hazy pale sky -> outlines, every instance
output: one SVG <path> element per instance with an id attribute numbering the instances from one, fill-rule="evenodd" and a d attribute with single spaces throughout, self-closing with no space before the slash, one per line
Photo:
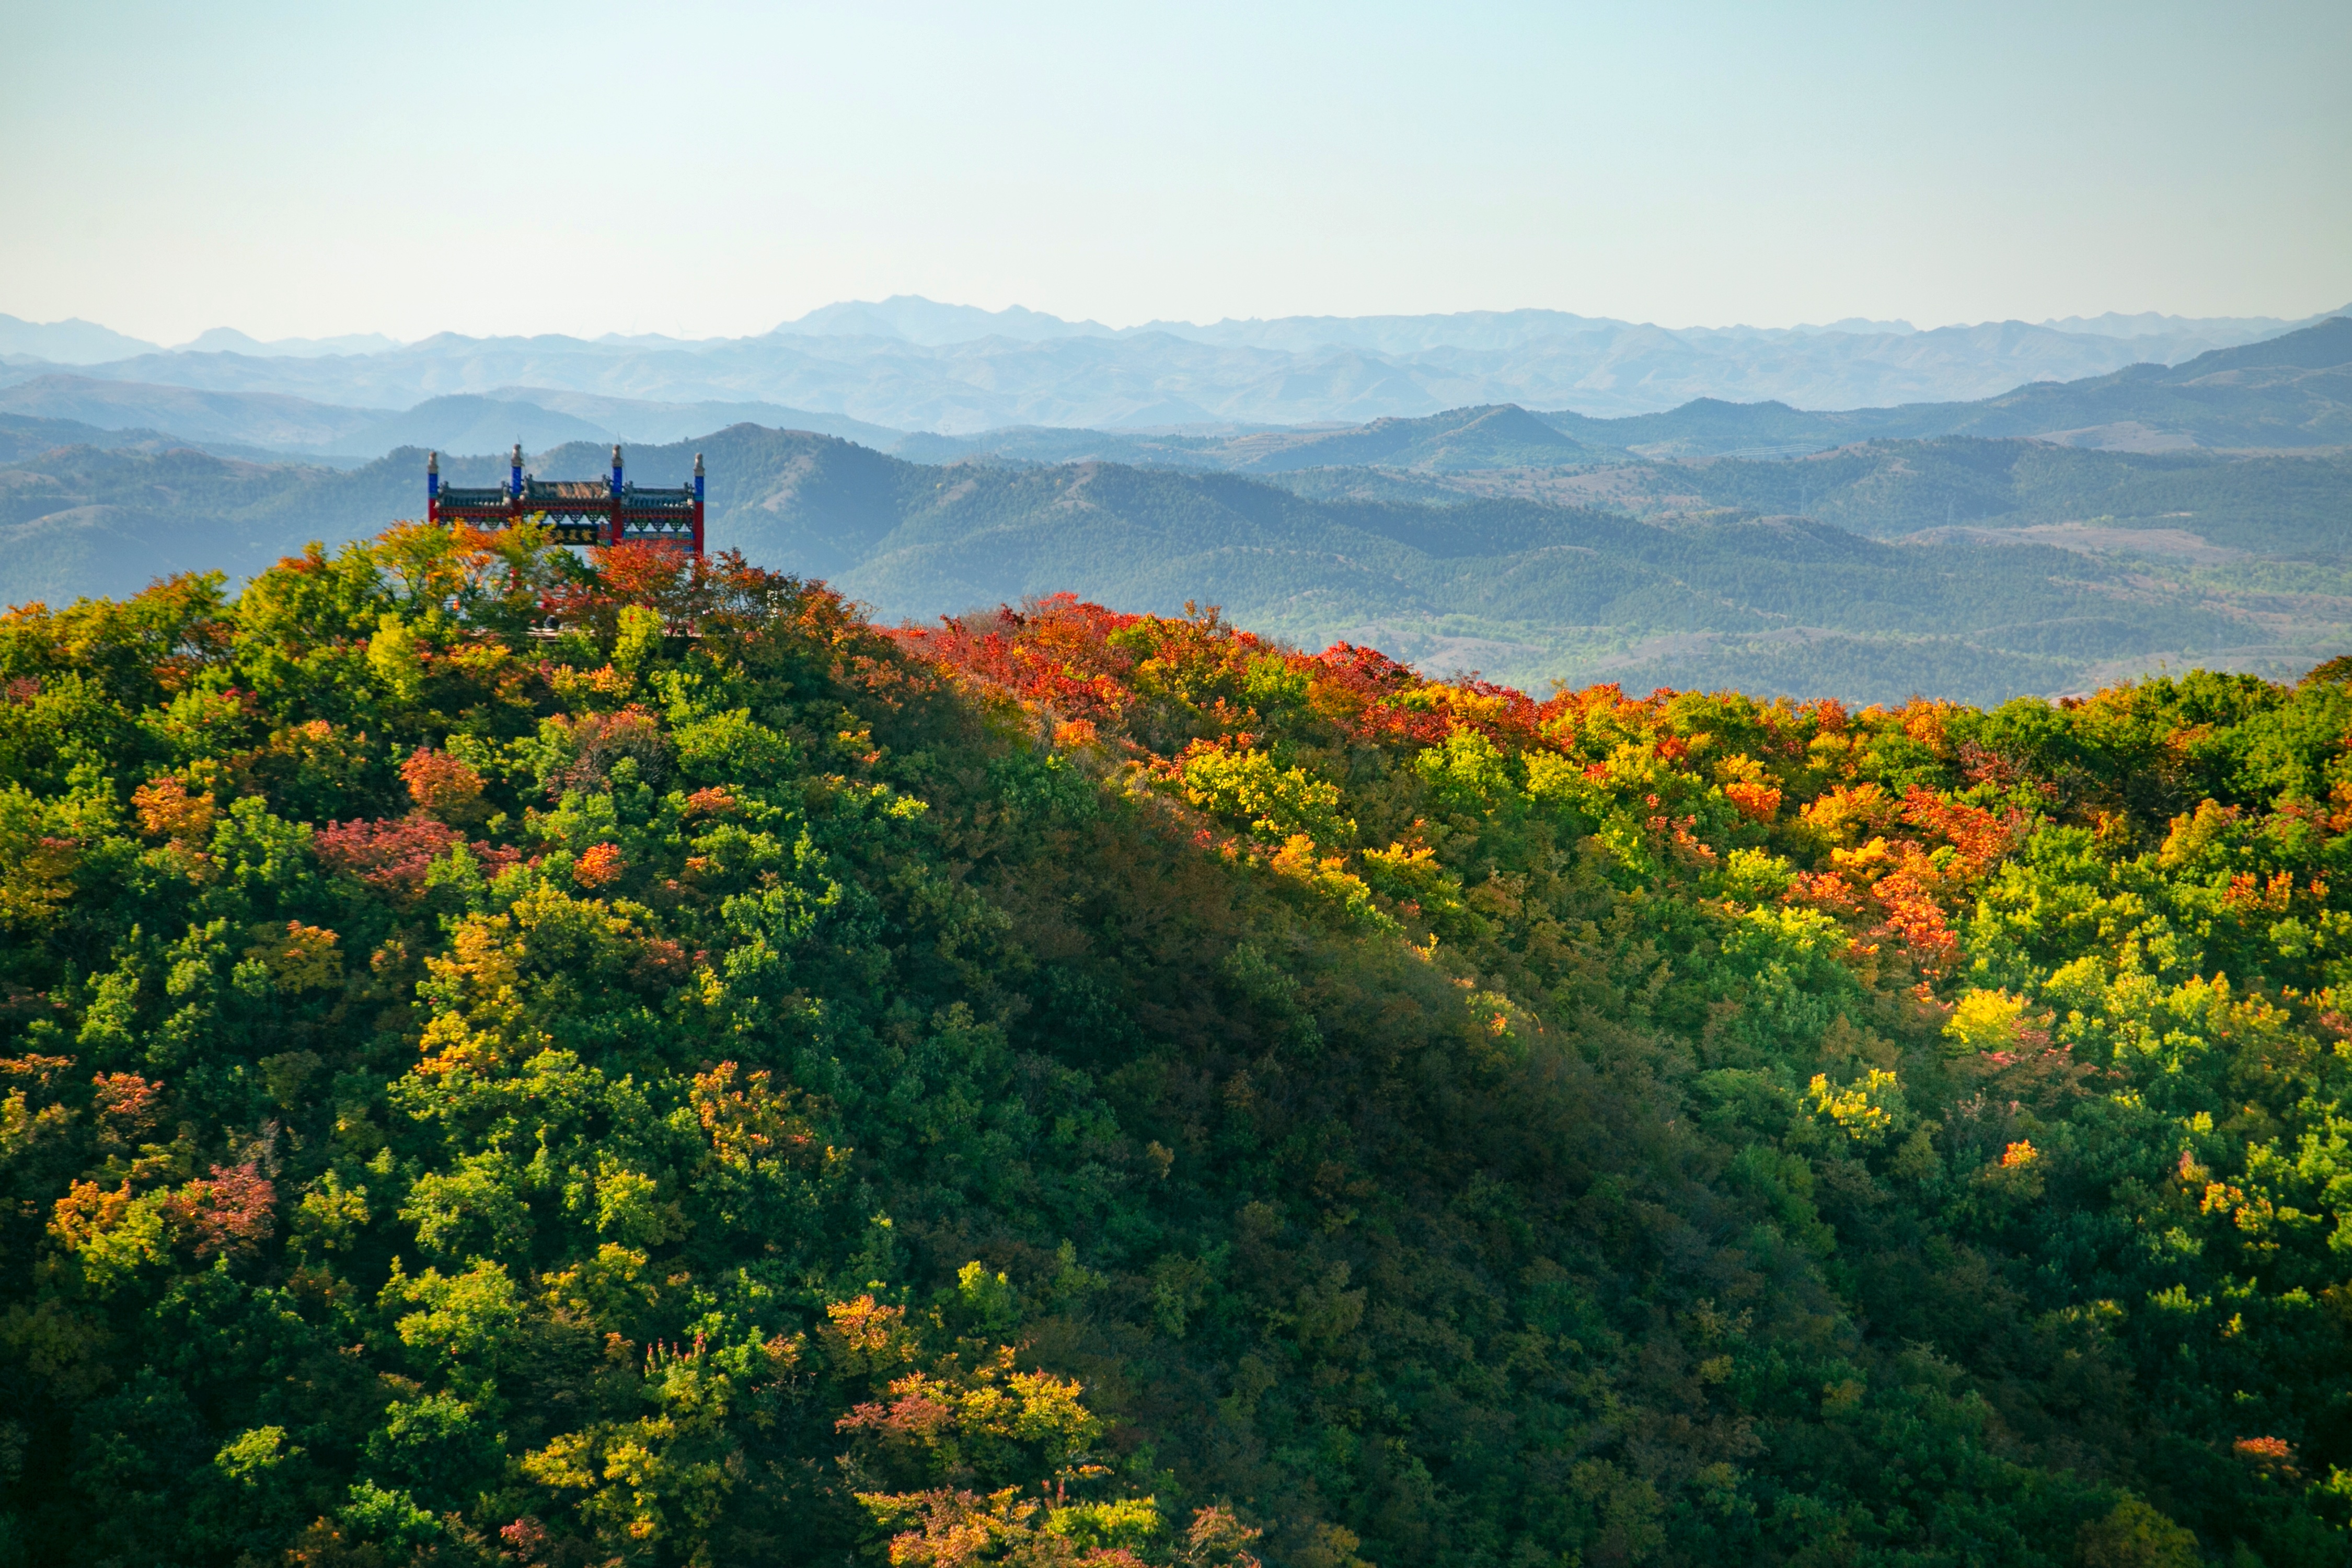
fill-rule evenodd
<path id="1" fill-rule="evenodd" d="M 830 300 L 902 293 L 1107 321 L 1546 307 L 1686 326 L 1904 316 L 1919 324 L 2120 311 L 2301 316 L 2352 300 L 2352 3 L 1858 5 L 956 5 L 272 4 L 0 0 L 0 310 L 36 321 L 76 315 L 169 343 L 221 324 L 268 337 L 352 331 L 754 333 Z"/>

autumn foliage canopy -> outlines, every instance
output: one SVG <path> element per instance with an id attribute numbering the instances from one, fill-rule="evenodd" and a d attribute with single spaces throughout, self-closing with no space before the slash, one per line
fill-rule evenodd
<path id="1" fill-rule="evenodd" d="M 535 536 L 404 529 L 333 555 L 315 546 L 227 597 L 215 577 L 0 619 L 0 1564 L 1097 1564 L 2342 1563 L 2352 1535 L 2352 690 L 2331 667 L 2294 687 L 2205 673 L 1990 711 L 1596 689 L 1544 695 L 1423 676 L 1367 647 L 1285 648 L 1202 613 L 1148 617 L 1061 598 L 919 628 L 877 629 L 822 585 L 640 547 L 575 558 Z"/>

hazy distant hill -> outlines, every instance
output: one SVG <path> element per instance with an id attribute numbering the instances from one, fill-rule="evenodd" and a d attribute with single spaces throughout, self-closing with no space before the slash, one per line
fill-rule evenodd
<path id="1" fill-rule="evenodd" d="M 2194 445 L 2239 447 L 2331 446 L 2352 443 L 2352 318 L 2337 317 L 2302 331 L 2260 343 L 2209 352 L 2179 366 L 2135 365 L 2107 377 L 2063 385 L 2030 384 L 1969 409 L 1954 410 L 1946 426 L 1916 433 L 1996 436 L 2054 433 L 2090 444 L 2122 446 Z"/>
<path id="2" fill-rule="evenodd" d="M 2352 561 L 2352 454 L 2340 450 L 2305 455 L 2130 454 L 2074 448 L 2037 441 L 1947 437 L 1926 441 L 1871 441 L 1788 461 L 1651 461 L 1560 469 L 1427 472 L 1323 468 L 1267 476 L 1291 491 L 1316 499 L 1442 505 L 1503 498 L 1563 506 L 1600 506 L 1668 524 L 1735 513 L 1805 516 L 1882 540 L 1937 536 L 2053 544 L 2090 553 L 2214 564 L 2241 555 L 2310 563 Z"/>
<path id="3" fill-rule="evenodd" d="M 1553 466 L 1620 457 L 1616 448 L 1578 441 L 1515 405 L 1456 410 L 1420 419 L 1381 419 L 1359 429 L 1311 434 L 1273 434 L 1238 438 L 1225 447 L 1230 467 L 1239 471 L 1265 472 L 1316 467 L 1371 465 L 1438 470 Z"/>
<path id="4" fill-rule="evenodd" d="M 308 357 L 334 354 L 374 353 L 400 347 L 398 341 L 379 333 L 347 334 L 321 339 L 293 338 L 262 341 L 232 328 L 215 327 L 176 347 L 183 352 L 206 353 L 224 352 L 259 356 Z"/>
<path id="5" fill-rule="evenodd" d="M 1111 463 L 920 465 L 835 438 L 742 426 L 629 455 L 641 483 L 677 482 L 701 448 L 709 464 L 713 540 L 770 566 L 828 578 L 891 616 L 921 616 L 1065 589 L 1150 610 L 1220 602 L 1237 621 L 1317 647 L 1343 635 L 1439 668 L 1472 668 L 1536 685 L 1552 677 L 1898 697 L 1913 689 L 1975 700 L 2068 689 L 2164 659 L 2283 669 L 2352 647 L 2352 540 L 2346 537 L 2352 458 L 2137 457 L 2016 441 L 1876 442 L 1801 461 L 1639 462 L 1564 468 L 1301 468 L 1258 477 Z M 247 574 L 310 538 L 349 538 L 421 510 L 423 452 L 411 449 L 348 472 L 227 461 L 190 451 L 99 451 L 85 446 L 0 467 L 0 602 L 134 587 L 153 573 L 205 566 Z M 608 458 L 601 441 L 537 454 L 531 467 L 545 475 L 598 474 Z M 444 463 L 457 483 L 492 480 L 502 462 L 478 457 Z M 1425 432 L 1396 451 L 1443 449 L 1445 434 Z M 1488 412 L 1455 422 L 1455 437 L 1493 418 Z"/>
<path id="6" fill-rule="evenodd" d="M 307 457 L 374 458 L 405 446 L 474 455 L 504 452 L 517 440 L 532 451 L 575 440 L 673 441 L 734 423 L 753 422 L 888 444 L 900 433 L 833 416 L 757 403 L 659 404 L 529 387 L 500 388 L 493 395 L 457 394 L 431 398 L 404 412 L 333 405 L 269 393 L 216 392 L 52 374 L 0 388 L 0 414 L 68 422 L 91 429 L 163 429 L 216 450 L 224 444 Z"/>
<path id="7" fill-rule="evenodd" d="M 154 355 L 131 363 L 153 369 L 205 361 L 215 377 L 248 383 L 247 390 L 200 390 L 103 375 L 0 372 L 0 411 L 111 427 L 165 429 L 201 441 L 363 459 L 407 444 L 471 453 L 579 439 L 663 442 L 740 422 L 834 434 L 926 462 L 983 456 L 1015 461 L 1101 460 L 1252 472 L 1362 465 L 1435 470 L 1547 467 L 1637 457 L 1790 456 L 1872 437 L 2040 436 L 2077 445 L 2147 451 L 2204 447 L 2312 447 L 2352 442 L 2352 321 L 2336 318 L 2261 342 L 2210 352 L 2179 366 L 2141 365 L 2068 383 L 2030 383 L 1989 399 L 1828 412 L 1700 397 L 1670 411 L 1605 418 L 1567 410 L 1529 415 L 1515 403 L 1472 405 L 1412 416 L 1382 416 L 1360 425 L 1267 425 L 1216 419 L 1196 404 L 1161 399 L 1158 428 L 1100 429 L 1032 424 L 956 435 L 900 431 L 849 416 L 757 400 L 705 397 L 688 403 L 516 381 L 476 390 L 440 393 L 398 413 L 252 389 L 276 377 L 334 381 L 360 360 L 309 358 L 278 361 L 236 355 Z M 1076 333 L 954 352 L 1028 355 L 1020 374 L 1043 380 L 1124 352 L 1119 341 Z M 588 345 L 615 379 L 658 363 L 709 378 L 739 352 L 636 340 Z M 1353 383 L 1350 399 L 1366 407 L 1394 399 L 1396 367 L 1375 364 L 1351 351 L 1353 370 L 1327 360 L 1320 374 Z M 561 374 L 541 340 L 517 340 L 462 373 L 501 367 L 519 376 Z M 1209 380 L 1265 351 L 1181 344 Z M 955 428 L 976 406 L 963 393 L 943 394 L 919 411 L 934 427 Z M 877 351 L 919 356 L 933 351 L 897 339 Z M 838 353 L 843 339 L 810 338 L 817 352 Z M 1127 410 L 1142 421 L 1140 387 Z"/>
<path id="8" fill-rule="evenodd" d="M 886 443 L 897 440 L 900 433 L 846 418 L 759 403 L 663 404 L 518 386 L 489 395 L 461 394 L 434 398 L 342 438 L 341 448 L 369 458 L 409 446 L 457 454 L 499 453 L 518 441 L 530 452 L 574 441 L 621 442 L 625 444 L 675 442 L 732 424 L 749 423 Z"/>
<path id="9" fill-rule="evenodd" d="M 11 315 L 0 314 L 0 356 L 26 356 L 57 364 L 80 364 L 119 360 L 156 350 L 156 345 L 77 318 L 45 323 L 29 322 Z"/>
<path id="10" fill-rule="evenodd" d="M 2341 499 L 2352 492 L 2352 459 L 2139 458 L 2000 441 L 1885 444 L 1817 476 L 1816 507 L 1866 527 L 1874 498 L 1890 502 L 1885 532 L 1919 531 L 1918 543 L 1881 547 L 1762 494 L 1658 513 L 1668 527 L 1638 525 L 1604 493 L 1578 507 L 1499 495 L 1452 496 L 1452 506 L 1300 497 L 1303 507 L 1238 477 L 1087 464 L 1048 468 L 926 468 L 839 443 L 814 443 L 762 469 L 763 495 L 730 501 L 728 533 L 758 559 L 806 565 L 890 613 L 919 615 L 1062 588 L 1171 610 L 1188 597 L 1221 603 L 1239 620 L 1318 645 L 1342 633 L 1436 665 L 1475 665 L 1518 679 L 1621 675 L 1630 682 L 1831 688 L 1861 696 L 2069 689 L 2112 666 L 2184 658 L 2285 667 L 2344 645 L 2352 623 Z M 1930 531 L 1901 484 L 1911 465 L 1928 461 L 2002 470 L 2000 493 L 1979 503 L 1972 527 Z M 1776 483 L 1800 464 L 1718 462 L 1678 469 L 1723 488 Z"/>
<path id="11" fill-rule="evenodd" d="M 69 447 L 0 468 L 0 604 L 39 598 L 59 603 L 79 595 L 133 592 L 152 577 L 180 571 L 221 570 L 241 579 L 313 538 L 338 539 L 373 533 L 393 519 L 422 512 L 422 453 L 414 463 L 382 463 L 356 472 L 236 460 L 184 448 L 159 451 Z M 474 481 L 489 482 L 495 470 L 482 458 Z"/>
<path id="12" fill-rule="evenodd" d="M 184 439 L 142 428 L 107 429 L 74 421 L 37 418 L 0 413 L 0 464 L 13 464 L 45 452 L 73 446 L 147 450 L 163 450 L 189 445 Z"/>
<path id="13" fill-rule="evenodd" d="M 1207 324 L 1161 320 L 1118 330 L 1090 321 L 1070 321 L 1017 306 L 994 312 L 902 295 L 877 302 L 843 302 L 821 308 L 775 329 L 774 335 L 891 338 L 933 347 L 994 337 L 1024 342 L 1073 336 L 1127 338 L 1157 333 L 1208 343 L 1310 353 L 1339 347 L 1393 356 L 1448 348 L 1478 353 L 1525 349 L 1554 340 L 1663 331 L 1653 325 L 1540 309 L 1358 317 L 1297 316 L 1270 319 L 1228 319 Z M 1989 329 L 2131 341 L 2144 359 L 2172 363 L 2212 348 L 2254 341 L 2308 322 L 2275 318 L 2184 318 L 2148 312 L 2128 315 L 2112 312 L 2097 317 L 1918 330 L 1906 321 L 1875 321 L 1854 318 L 1823 326 L 1673 329 L 1672 336 L 1693 342 L 1786 345 L 1820 338 L 1916 339 L 1926 346 Z M 2049 339 L 2011 334 L 2009 342 L 2049 345 Z"/>
<path id="14" fill-rule="evenodd" d="M 437 397 L 356 430 L 337 443 L 338 449 L 369 456 L 410 446 L 466 454 L 498 453 L 519 442 L 531 452 L 568 442 L 610 440 L 612 433 L 600 425 L 529 402 L 464 394 Z"/>
<path id="15" fill-rule="evenodd" d="M 55 374 L 1 389 L 0 600 L 128 590 L 159 571 L 210 566 L 243 574 L 310 538 L 360 535 L 421 509 L 422 447 L 494 454 L 521 437 L 542 474 L 602 473 L 616 433 L 641 482 L 682 479 L 697 446 L 710 454 L 713 539 L 772 565 L 831 578 L 890 615 L 923 616 L 1064 589 L 1149 610 L 1215 600 L 1244 623 L 1316 645 L 1343 635 L 1440 669 L 1473 666 L 1525 684 L 1556 677 L 1896 697 L 1915 689 L 1979 700 L 2078 687 L 2167 660 L 2286 671 L 2352 643 L 2352 455 L 2323 448 L 2352 443 L 2352 321 L 2337 319 L 2265 341 L 1979 401 L 1829 413 L 1708 400 L 1614 420 L 1492 404 L 1339 427 L 1114 431 L 1029 426 L 968 437 L 911 435 L 762 403 L 669 404 L 523 384 L 440 395 L 397 415 L 256 392 L 214 392 Z M 258 432 L 326 451 L 404 449 L 347 472 L 240 461 L 222 439 Z M 1115 353 L 1118 341 L 1071 333 L 1024 345 L 1047 356 Z M 868 445 L 767 427 L 784 421 L 836 426 Z M 452 478 L 491 479 L 499 459 L 451 458 Z M 178 449 L 157 427 L 209 439 L 214 456 Z M 606 352 L 692 357 L 685 347 L 638 344 Z M 2195 449 L 2246 446 L 2314 455 L 2245 456 Z M 694 420 L 749 413 L 689 441 Z M 1208 355 L 1271 352 L 1189 345 Z M 93 426 L 142 426 L 93 438 Z"/>
<path id="16" fill-rule="evenodd" d="M 689 404 L 647 402 L 541 387 L 516 386 L 499 389 L 490 395 L 500 400 L 530 404 L 551 412 L 569 416 L 596 428 L 606 439 L 651 443 L 676 442 L 740 423 L 835 436 L 872 446 L 887 446 L 905 438 L 900 431 L 834 414 L 760 402 L 706 401 Z M 442 442 L 443 449 L 463 451 L 485 449 Z M 534 445 L 525 437 L 527 449 Z"/>
<path id="17" fill-rule="evenodd" d="M 2143 365 L 2073 383 L 2036 383 L 1978 402 L 1822 412 L 1798 409 L 1778 402 L 1738 404 L 1704 397 L 1665 412 L 1602 419 L 1569 411 L 1528 413 L 1508 404 L 1338 429 L 1281 429 L 1215 436 L 1026 429 L 903 439 L 895 449 L 927 461 L 982 455 L 1037 462 L 1094 458 L 1249 472 L 1365 465 L 1444 471 L 1571 464 L 1634 457 L 1794 456 L 1864 439 L 1947 436 L 2039 437 L 2074 446 L 2137 451 L 2352 446 L 2352 320 L 2340 317 L 2262 342 L 2208 353 L 2180 366 Z"/>
<path id="18" fill-rule="evenodd" d="M 48 374 L 0 388 L 0 412 L 43 418 L 71 420 L 102 427 L 155 427 L 191 438 L 235 441 L 257 446 L 337 450 L 340 441 L 392 416 L 389 410 L 343 407 L 269 393 L 217 393 L 183 387 L 125 383 L 85 375 Z"/>
<path id="19" fill-rule="evenodd" d="M 519 337 L 478 339 L 446 334 L 376 353 L 321 353 L 320 344 L 131 353 L 83 372 L 107 379 L 224 392 L 265 393 L 358 407 L 406 408 L 432 396 L 532 386 L 639 402 L 762 404 L 830 412 L 876 426 L 961 435 L 1019 426 L 1133 430 L 1178 426 L 1354 424 L 1506 403 L 1610 417 L 1675 408 L 1700 397 L 1837 410 L 1982 399 L 2038 380 L 2073 381 L 2109 374 L 2140 361 L 2168 364 L 2305 324 L 2283 321 L 2111 322 L 2084 331 L 2012 321 L 1916 331 L 1902 323 L 1842 323 L 1832 329 L 1670 329 L 1546 310 L 1148 325 L 1118 331 L 1025 310 L 993 312 L 903 298 L 832 306 L 761 336 L 733 339 Z M 44 366 L 13 365 L 0 378 L 26 379 Z"/>
<path id="20" fill-rule="evenodd" d="M 845 301 L 822 307 L 774 329 L 772 335 L 815 337 L 872 337 L 936 346 L 999 337 L 1018 342 L 1076 336 L 1118 336 L 1118 332 L 1092 321 L 1070 321 L 1016 305 L 1001 310 L 940 303 L 917 296 L 901 295 L 877 302 Z"/>
<path id="21" fill-rule="evenodd" d="M 1825 446 L 1873 437 L 2045 437 L 2080 445 L 2147 451 L 2189 447 L 2292 447 L 2352 445 L 2352 317 L 2338 316 L 2264 342 L 2209 352 L 2179 365 L 2137 364 L 2103 375 L 2065 383 L 2035 382 L 1977 401 L 1811 413 L 1779 403 L 1735 404 L 1703 399 L 1665 413 L 1601 420 L 1571 412 L 1545 413 L 1538 416 L 1574 439 L 1654 457 L 1696 456 L 1790 446 Z"/>
<path id="22" fill-rule="evenodd" d="M 1580 442 L 1514 405 L 1455 409 L 1417 418 L 1382 418 L 1363 426 L 1338 427 L 1278 427 L 1212 435 L 1018 428 L 963 437 L 920 434 L 899 437 L 886 449 L 913 460 L 936 462 L 981 458 L 1019 462 L 1117 461 L 1143 466 L 1270 472 L 1318 467 L 1373 465 L 1448 471 L 1622 460 L 1629 455 L 1616 448 Z"/>

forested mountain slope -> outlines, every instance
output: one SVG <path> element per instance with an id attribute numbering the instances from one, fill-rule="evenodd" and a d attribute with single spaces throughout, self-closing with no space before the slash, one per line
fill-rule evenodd
<path id="1" fill-rule="evenodd" d="M 82 595 L 128 595 L 157 574 L 217 569 L 240 581 L 262 571 L 319 531 L 343 536 L 373 532 L 391 521 L 422 511 L 418 460 L 388 461 L 350 473 L 324 468 L 252 462 L 178 447 L 107 449 L 79 443 L 39 452 L 0 468 L 0 604 L 46 598 L 61 603 Z M 494 470 L 488 458 L 453 469 L 470 482 L 489 482 Z"/>
<path id="2" fill-rule="evenodd" d="M 150 428 L 102 428 L 71 420 L 49 419 L 0 414 L 0 463 L 11 464 L 68 447 L 86 446 L 104 449 L 166 450 L 189 446 L 189 442 Z"/>
<path id="3" fill-rule="evenodd" d="M 1289 654 L 1209 617 L 1142 618 L 1065 601 L 893 636 L 814 584 L 628 549 L 582 563 L 531 541 L 414 531 L 284 562 L 226 603 L 212 580 L 0 619 L 0 1549 L 22 1563 L 2340 1563 L 2352 1510 L 2352 1180 L 2343 996 L 2352 953 L 2352 694 L 2332 668 L 2294 689 L 2208 674 L 1992 712 L 1588 689 L 1550 698 L 1423 679 L 1362 648 Z"/>
<path id="4" fill-rule="evenodd" d="M 2079 449 L 2036 441 L 1960 437 L 1932 440 L 1872 440 L 1783 461 L 1711 459 L 1579 465 L 1566 468 L 1414 472 L 1332 468 L 1267 476 L 1270 481 L 1307 496 L 1444 504 L 1468 498 L 1509 497 L 1570 506 L 1605 506 L 1652 521 L 1733 511 L 1813 518 L 1868 536 L 1892 540 L 1950 527 L 2007 531 L 2088 522 L 2151 535 L 2184 533 L 2221 550 L 2310 561 L 2352 552 L 2352 458 L 2339 452 L 2287 455 L 2134 454 Z"/>

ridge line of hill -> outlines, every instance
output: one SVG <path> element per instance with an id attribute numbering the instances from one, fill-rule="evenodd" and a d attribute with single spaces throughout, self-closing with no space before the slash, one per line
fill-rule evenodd
<path id="1" fill-rule="evenodd" d="M 774 568 L 830 579 L 887 616 L 921 618 L 1067 590 L 1169 614 L 1189 600 L 1222 604 L 1238 623 L 1314 647 L 1344 637 L 1436 671 L 1471 668 L 1538 689 L 1553 678 L 1832 692 L 1866 701 L 1925 691 L 1977 700 L 2073 690 L 2103 677 L 2193 661 L 2290 674 L 2352 647 L 2351 457 L 2104 453 L 2019 439 L 1879 440 L 1795 461 L 1634 460 L 1554 468 L 1438 471 L 1324 467 L 1248 472 L 1123 463 L 917 462 L 841 439 L 743 424 L 687 441 L 630 449 L 630 472 L 647 484 L 678 482 L 701 451 L 709 468 L 710 542 Z M 263 465 L 151 446 L 62 447 L 0 467 L 0 603 L 133 590 L 153 573 L 220 567 L 243 577 L 311 540 L 357 535 L 418 511 L 424 453 L 414 448 L 351 470 Z M 542 474 L 598 473 L 607 448 L 587 441 L 539 454 Z M 451 483 L 497 482 L 504 458 L 448 458 L 442 469 Z"/>
<path id="2" fill-rule="evenodd" d="M 2029 436 L 2117 450 L 2311 448 L 2352 444 L 2352 318 L 2338 317 L 2260 343 L 2214 350 L 2176 367 L 2137 364 L 2072 383 L 2031 382 L 1990 398 L 1825 412 L 1699 397 L 1668 412 L 1604 418 L 1567 410 L 1531 413 L 1517 403 L 1490 403 L 1337 426 L 1098 429 L 1016 426 L 961 437 L 908 431 L 772 403 L 711 400 L 676 404 L 521 385 L 432 397 L 402 413 L 320 404 L 279 394 L 208 392 L 52 372 L 0 387 L 0 417 L 65 419 L 100 428 L 164 428 L 203 446 L 230 445 L 349 463 L 407 444 L 459 453 L 499 451 L 517 439 L 533 450 L 572 440 L 668 441 L 743 420 L 836 435 L 922 461 L 979 457 L 1045 462 L 1099 456 L 1163 465 L 1271 472 L 1304 467 L 1370 465 L 1438 469 L 1549 466 L 1638 458 L 1798 455 L 1861 439 L 1953 435 Z"/>
<path id="3" fill-rule="evenodd" d="M 761 403 L 784 408 L 828 409 L 873 427 L 959 434 L 1023 426 L 1128 430 L 1347 424 L 1506 402 L 1611 417 L 1671 409 L 1700 396 L 1844 411 L 1997 396 L 2038 379 L 2074 381 L 2111 374 L 2139 359 L 2172 363 L 2246 341 L 2240 332 L 2151 340 L 2097 333 L 2071 335 L 2017 323 L 1906 334 L 1801 333 L 1783 339 L 1735 332 L 1677 335 L 1654 327 L 1598 323 L 1561 335 L 1508 330 L 1490 343 L 1270 342 L 1246 332 L 1228 342 L 1152 333 L 1125 338 L 1054 336 L 926 345 L 903 339 L 791 334 L 704 344 L 660 339 L 439 338 L 375 353 L 292 355 L 213 352 L 149 354 L 74 366 L 15 356 L 0 363 L 0 384 L 69 373 L 88 381 L 299 397 L 330 408 L 407 408 L 436 395 L 498 395 L 503 388 L 537 387 L 626 403 Z M 71 417 L 67 408 L 18 410 Z"/>

